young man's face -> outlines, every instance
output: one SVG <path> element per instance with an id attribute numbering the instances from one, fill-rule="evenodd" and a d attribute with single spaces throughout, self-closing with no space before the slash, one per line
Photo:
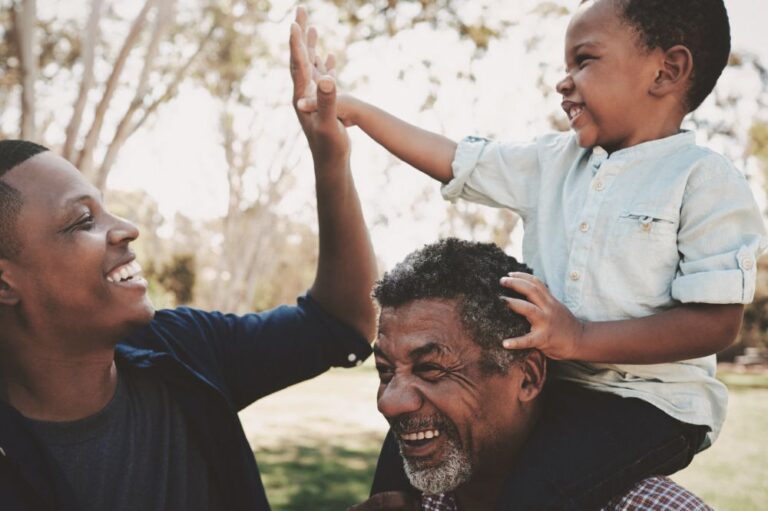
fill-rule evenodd
<path id="1" fill-rule="evenodd" d="M 21 193 L 23 203 L 15 228 L 20 238 L 21 253 L 4 263 L 4 278 L 17 292 L 20 309 L 33 326 L 66 337 L 81 337 L 85 348 L 89 337 L 102 342 L 105 338 L 118 338 L 137 325 L 146 323 L 152 318 L 154 310 L 146 294 L 147 283 L 139 274 L 140 269 L 128 244 L 139 235 L 135 225 L 112 215 L 104 209 L 99 191 L 87 182 L 70 163 L 48 151 L 34 156 L 5 175 L 3 179 Z"/>
<path id="2" fill-rule="evenodd" d="M 381 311 L 379 336 L 374 350 L 380 381 L 377 399 L 378 408 L 390 423 L 399 445 L 411 483 L 423 491 L 434 493 L 449 491 L 475 477 L 483 477 L 507 463 L 510 453 L 515 450 L 528 421 L 519 411 L 517 396 L 522 378 L 521 371 L 514 364 L 505 375 L 484 373 L 481 369 L 481 348 L 469 338 L 460 322 L 455 300 L 423 299 L 395 308 L 386 307 Z"/>
<path id="3" fill-rule="evenodd" d="M 642 47 L 637 34 L 621 17 L 619 8 L 614 0 L 590 0 L 581 4 L 568 27 L 565 44 L 566 76 L 557 86 L 557 90 L 563 97 L 563 107 L 582 147 L 600 146 L 610 152 L 632 146 L 658 137 L 649 133 L 655 128 L 648 121 L 650 98 L 649 89 L 657 77 L 661 51 L 657 50 L 649 52 Z"/>

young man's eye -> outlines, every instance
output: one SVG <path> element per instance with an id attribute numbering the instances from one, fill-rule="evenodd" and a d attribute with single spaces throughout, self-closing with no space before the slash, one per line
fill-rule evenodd
<path id="1" fill-rule="evenodd" d="M 92 213 L 88 213 L 78 220 L 74 226 L 73 225 L 73 230 L 90 230 L 95 223 L 95 219 Z"/>

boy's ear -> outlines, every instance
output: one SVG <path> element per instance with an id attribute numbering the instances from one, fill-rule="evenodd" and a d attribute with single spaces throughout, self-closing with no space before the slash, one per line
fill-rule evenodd
<path id="1" fill-rule="evenodd" d="M 664 96 L 671 93 L 678 92 L 685 94 L 689 85 L 689 81 L 693 72 L 693 58 L 689 49 L 683 45 L 676 45 L 663 52 L 663 58 L 662 62 L 650 91 L 654 96 Z"/>
<path id="2" fill-rule="evenodd" d="M 14 306 L 18 303 L 20 298 L 18 294 L 7 270 L 8 261 L 4 259 L 0 259 L 0 306 Z"/>
<path id="3" fill-rule="evenodd" d="M 522 377 L 518 399 L 525 402 L 531 401 L 537 397 L 542 391 L 546 379 L 547 359 L 539 350 L 532 350 L 519 362 L 522 373 Z"/>

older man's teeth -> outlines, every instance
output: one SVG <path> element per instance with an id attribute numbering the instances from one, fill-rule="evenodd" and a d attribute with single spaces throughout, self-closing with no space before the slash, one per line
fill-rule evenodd
<path id="1" fill-rule="evenodd" d="M 404 440 L 408 441 L 412 441 L 428 439 L 439 437 L 440 433 L 438 430 L 429 430 L 412 433 L 402 434 L 401 437 Z"/>

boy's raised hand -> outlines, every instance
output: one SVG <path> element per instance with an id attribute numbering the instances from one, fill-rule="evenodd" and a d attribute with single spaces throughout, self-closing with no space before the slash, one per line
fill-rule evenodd
<path id="1" fill-rule="evenodd" d="M 293 101 L 298 117 L 307 138 L 316 164 L 337 163 L 346 163 L 350 149 L 349 139 L 343 125 L 337 120 L 336 104 L 336 85 L 333 76 L 321 73 L 321 69 L 314 65 L 314 43 L 317 37 L 314 29 L 307 30 L 307 13 L 303 6 L 298 6 L 295 21 L 290 28 L 290 70 L 294 86 Z M 299 108 L 299 103 L 308 98 L 312 98 L 315 107 L 310 113 Z"/>
<path id="2" fill-rule="evenodd" d="M 560 360 L 576 359 L 579 345 L 584 334 L 584 325 L 561 303 L 551 294 L 544 283 L 532 275 L 521 272 L 514 272 L 501 279 L 500 284 L 526 297 L 529 301 L 508 297 L 502 297 L 507 303 L 510 310 L 524 316 L 532 326 L 530 332 L 524 336 L 503 340 L 503 347 L 509 349 L 538 349 L 551 359 Z"/>

